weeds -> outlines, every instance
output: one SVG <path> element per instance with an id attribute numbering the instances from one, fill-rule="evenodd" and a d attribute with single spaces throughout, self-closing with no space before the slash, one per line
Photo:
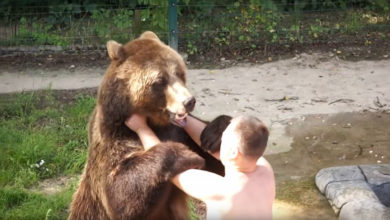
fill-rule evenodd
<path id="1" fill-rule="evenodd" d="M 390 20 L 386 18 L 386 13 L 367 11 L 367 9 L 343 8 L 343 11 L 332 11 L 316 12 L 308 11 L 304 13 L 304 9 L 300 8 L 290 11 L 281 8 L 274 4 L 267 5 L 255 2 L 246 5 L 243 1 L 237 1 L 235 4 L 224 7 L 214 7 L 212 13 L 199 16 L 196 14 L 189 14 L 183 21 L 180 29 L 184 36 L 184 48 L 189 55 L 196 56 L 200 54 L 207 54 L 210 50 L 215 51 L 220 54 L 240 54 L 243 52 L 250 54 L 260 48 L 265 48 L 269 45 L 289 45 L 297 43 L 317 43 L 333 41 L 337 39 L 355 38 L 357 33 L 363 36 L 370 33 L 368 29 L 375 30 L 384 35 L 390 31 L 385 27 L 390 24 Z M 372 25 L 375 24 L 378 30 Z"/>
<path id="2" fill-rule="evenodd" d="M 57 17 L 40 18 L 36 17 L 31 18 L 23 17 L 20 18 L 17 26 L 16 33 L 8 42 L 1 42 L 3 43 L 23 45 L 53 45 L 65 47 L 76 44 L 85 44 L 86 42 L 85 36 L 91 37 L 88 40 L 88 44 L 103 44 L 108 40 L 113 38 L 120 42 L 124 42 L 132 38 L 133 38 L 132 21 L 133 11 L 126 9 L 100 9 L 92 11 L 91 16 L 74 19 L 69 15 L 64 20 Z M 56 20 L 54 22 L 50 20 Z"/>
<path id="3" fill-rule="evenodd" d="M 74 186 L 72 186 L 60 192 L 53 195 L 44 195 L 37 193 L 29 192 L 28 190 L 17 188 L 12 188 L 8 187 L 0 189 L 0 219 L 26 219 L 30 220 L 55 219 L 66 219 L 68 214 L 67 213 L 67 209 L 71 200 L 74 189 Z"/>
<path id="4" fill-rule="evenodd" d="M 290 1 L 258 0 L 246 1 L 242 0 L 224 1 L 217 0 L 207 1 L 196 1 L 185 0 L 179 2 L 179 30 L 181 34 L 183 49 L 190 55 L 198 55 L 206 52 L 211 49 L 218 50 L 222 53 L 228 51 L 234 54 L 238 51 L 253 51 L 265 45 L 279 44 L 308 43 L 331 40 L 336 38 L 342 34 L 351 36 L 364 31 L 369 27 L 386 35 L 389 31 L 388 26 L 390 21 L 388 17 L 389 3 L 383 0 L 347 1 Z M 49 7 L 39 7 L 35 9 L 25 9 L 28 14 L 18 13 L 14 18 L 11 12 L 17 8 L 0 9 L 0 13 L 5 15 L 4 23 L 15 23 L 15 34 L 1 41 L 0 45 L 58 45 L 64 47 L 75 45 L 88 45 L 100 46 L 111 38 L 123 43 L 137 36 L 144 30 L 156 31 L 162 40 L 166 40 L 168 19 L 167 12 L 169 2 L 160 0 L 152 1 L 146 0 L 130 1 L 122 1 L 110 6 L 99 5 L 94 3 L 69 3 L 62 5 L 53 5 Z M 366 16 L 365 20 L 362 15 Z"/>
<path id="5" fill-rule="evenodd" d="M 315 186 L 315 182 L 312 177 L 307 177 L 297 180 L 291 180 L 282 182 L 277 186 L 278 190 L 276 192 L 276 199 L 308 207 L 321 207 L 326 200 L 325 199 L 318 201 L 318 194 L 320 193 Z"/>
<path id="6" fill-rule="evenodd" d="M 14 43 L 25 45 L 25 44 L 30 45 L 30 44 L 43 45 L 49 45 L 68 46 L 71 42 L 68 41 L 67 38 L 62 35 L 62 31 L 55 28 L 52 24 L 48 24 L 44 22 L 34 19 L 30 24 L 24 16 L 20 20 L 18 28 L 18 34 L 13 38 Z"/>
<path id="7" fill-rule="evenodd" d="M 105 9 L 101 9 L 99 10 L 93 11 L 91 18 L 92 27 L 94 32 L 101 41 L 104 42 L 112 38 L 112 34 L 116 35 L 116 40 L 121 41 L 125 41 L 131 38 L 131 32 L 132 22 L 131 18 L 133 14 L 133 11 L 124 9 L 111 10 Z"/>
<path id="8" fill-rule="evenodd" d="M 59 176 L 80 174 L 85 164 L 87 152 L 87 127 L 89 116 L 95 104 L 95 99 L 90 96 L 78 96 L 74 104 L 64 105 L 58 102 L 54 97 L 51 90 L 37 92 L 21 93 L 16 95 L 0 97 L 0 214 L 0 218 L 9 219 L 64 219 L 67 215 L 66 210 L 70 202 L 74 186 L 54 195 L 44 195 L 27 190 L 34 186 L 41 180 Z"/>

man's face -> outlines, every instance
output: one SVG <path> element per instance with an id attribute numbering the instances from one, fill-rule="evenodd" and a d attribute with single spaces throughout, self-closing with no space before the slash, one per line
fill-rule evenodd
<path id="1" fill-rule="evenodd" d="M 237 122 L 233 122 L 229 124 L 229 125 L 225 130 L 222 135 L 221 142 L 220 154 L 220 158 L 223 163 L 228 160 L 230 159 L 234 159 L 237 153 L 239 144 L 239 138 L 237 134 L 234 130 Z"/>

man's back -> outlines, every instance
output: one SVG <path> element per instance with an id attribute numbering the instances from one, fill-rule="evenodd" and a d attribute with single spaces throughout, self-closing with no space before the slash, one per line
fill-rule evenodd
<path id="1" fill-rule="evenodd" d="M 272 219 L 272 205 L 275 195 L 275 190 L 274 175 L 271 167 L 267 161 L 262 157 L 258 160 L 256 170 L 250 173 L 238 173 L 228 174 L 224 178 L 230 189 L 231 190 L 226 197 L 216 200 L 212 200 L 206 201 L 208 210 L 207 219 L 215 219 L 219 218 L 224 219 Z"/>

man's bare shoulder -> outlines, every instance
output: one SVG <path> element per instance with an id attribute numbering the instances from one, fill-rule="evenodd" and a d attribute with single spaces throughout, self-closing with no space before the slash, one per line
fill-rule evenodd
<path id="1" fill-rule="evenodd" d="M 262 170 L 266 170 L 269 171 L 273 173 L 273 170 L 271 165 L 264 157 L 260 157 L 257 161 L 256 165 L 258 165 L 256 166 Z"/>
<path id="2" fill-rule="evenodd" d="M 254 181 L 259 182 L 257 183 L 261 182 L 261 187 L 258 187 L 258 184 L 257 186 L 252 192 L 257 192 L 262 194 L 263 198 L 267 201 L 273 201 L 275 196 L 275 179 L 273 170 L 269 162 L 263 157 L 261 157 L 257 162 L 257 173 L 255 179 L 254 177 Z"/>

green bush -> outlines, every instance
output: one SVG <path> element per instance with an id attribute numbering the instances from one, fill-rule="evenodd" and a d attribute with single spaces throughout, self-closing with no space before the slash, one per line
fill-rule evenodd
<path id="1" fill-rule="evenodd" d="M 332 39 L 339 34 L 348 34 L 352 36 L 361 31 L 369 30 L 388 32 L 390 20 L 388 16 L 389 4 L 388 0 L 315 0 L 309 1 L 287 0 L 194 0 L 178 1 L 180 43 L 191 56 L 206 52 L 211 49 L 220 54 L 227 52 L 234 54 L 238 51 L 252 51 L 261 47 L 278 44 L 310 43 Z M 11 1 L 2 1 L 0 9 L 0 15 L 3 15 L 3 22 L 18 22 L 16 34 L 12 40 L 0 42 L 4 45 L 10 44 L 45 45 L 57 45 L 65 47 L 76 44 L 91 45 L 101 45 L 111 38 L 124 43 L 136 37 L 145 30 L 155 31 L 164 42 L 168 37 L 168 1 L 164 0 L 110 1 L 99 0 L 94 2 L 70 0 L 65 3 L 58 0 L 52 1 L 36 1 L 20 1 L 19 5 Z M 373 14 L 372 17 L 384 18 L 384 22 L 374 24 L 358 14 Z M 27 7 L 40 5 L 48 7 Z"/>
<path id="2" fill-rule="evenodd" d="M 133 11 L 129 9 L 118 9 L 114 10 L 104 9 L 100 9 L 92 12 L 91 18 L 93 23 L 93 28 L 95 33 L 100 40 L 104 42 L 114 38 L 115 40 L 125 42 L 132 38 L 132 21 Z"/>
<path id="3" fill-rule="evenodd" d="M 18 33 L 15 37 L 14 41 L 18 43 L 23 45 L 27 44 L 28 45 L 51 45 L 66 46 L 71 43 L 63 36 L 55 30 L 53 25 L 42 22 L 34 19 L 30 25 L 26 18 L 22 17 L 19 24 L 18 29 Z"/>

